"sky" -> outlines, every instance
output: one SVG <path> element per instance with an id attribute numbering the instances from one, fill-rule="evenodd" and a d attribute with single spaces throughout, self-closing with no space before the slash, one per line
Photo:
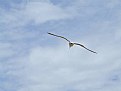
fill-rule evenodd
<path id="1" fill-rule="evenodd" d="M 0 91 L 121 91 L 121 29 L 121 0 L 0 0 Z M 47 32 L 50 32 L 55 34 L 64 36 L 74 42 L 80 43 L 84 45 L 88 48 L 94 50 L 99 54 L 94 54 L 84 49 L 79 46 L 75 46 L 69 49 L 68 43 L 62 39 L 57 38 L 53 36 L 48 35 Z"/>

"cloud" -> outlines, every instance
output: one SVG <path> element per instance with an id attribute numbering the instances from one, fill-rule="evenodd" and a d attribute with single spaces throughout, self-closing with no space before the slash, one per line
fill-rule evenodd
<path id="1" fill-rule="evenodd" d="M 64 7 L 54 4 L 49 1 L 45 2 L 44 1 L 40 2 L 34 2 L 30 1 L 26 6 L 22 7 L 16 8 L 16 5 L 8 11 L 1 9 L 2 13 L 0 15 L 0 20 L 1 18 L 0 25 L 1 25 L 0 29 L 1 34 L 0 35 L 0 51 L 1 49 L 0 56 L 0 72 L 0 90 L 13 91 L 82 91 L 121 91 L 120 83 L 121 85 L 121 74 L 120 69 L 121 71 L 120 63 L 121 65 L 120 59 L 121 61 L 120 52 L 121 51 L 120 44 L 121 46 L 120 39 L 120 22 L 116 23 L 121 19 L 121 17 L 115 17 L 120 15 L 120 10 L 115 7 L 116 6 L 111 4 L 112 8 L 109 15 L 105 15 L 109 7 L 101 7 L 101 10 L 98 6 L 97 8 L 93 7 L 80 8 L 79 3 L 78 2 L 74 3 L 72 7 L 69 5 Z M 50 37 L 42 35 L 41 32 L 50 30 L 54 28 L 54 32 L 57 32 L 56 30 L 62 30 L 60 32 L 67 33 L 67 37 L 72 36 L 71 38 L 83 44 L 87 47 L 93 50 L 98 52 L 98 54 L 94 54 L 78 46 L 76 46 L 70 49 L 68 48 L 68 44 L 64 42 L 61 42 L 61 39 L 57 41 L 54 38 L 49 41 Z M 78 16 L 80 13 L 80 16 L 74 17 L 75 10 L 78 10 Z M 85 0 L 84 4 L 92 5 L 93 1 L 87 2 Z M 47 24 L 48 21 L 56 21 L 52 23 Z M 61 20 L 67 20 L 62 22 Z M 31 24 L 29 23 L 34 23 L 35 25 Z M 50 29 L 48 25 L 52 27 Z M 82 36 L 79 36 L 81 32 Z M 45 38 L 47 40 L 41 40 Z M 81 16 L 83 12 L 83 16 Z M 104 15 L 104 17 L 101 16 Z"/>
<path id="2" fill-rule="evenodd" d="M 68 18 L 72 16 L 73 15 L 69 15 L 71 14 L 66 12 L 69 12 L 59 7 L 52 5 L 54 4 L 48 3 L 44 3 L 38 2 L 40 3 L 36 2 L 31 2 L 27 4 L 25 11 L 22 12 L 24 12 L 24 16 L 28 17 L 29 19 L 35 21 L 37 23 L 41 23 L 51 20 L 58 20 Z"/>
<path id="3" fill-rule="evenodd" d="M 68 51 L 68 46 L 66 45 L 61 44 L 60 46 L 56 47 L 51 47 L 53 48 L 47 47 L 36 47 L 30 50 L 29 60 L 26 67 L 27 72 L 25 78 L 26 79 L 25 82 L 24 87 L 19 90 L 22 91 L 41 91 L 39 90 L 48 91 L 58 91 L 62 90 L 67 91 L 71 89 L 71 90 L 78 91 L 82 90 L 87 91 L 91 90 L 92 91 L 98 91 L 102 90 L 103 91 L 108 91 L 106 90 L 112 91 L 121 89 L 120 87 L 115 87 L 114 84 L 120 85 L 120 81 L 113 80 L 114 76 L 117 75 L 118 77 L 114 78 L 118 80 L 120 79 L 120 72 L 116 70 L 120 70 L 120 50 L 119 44 L 115 45 L 109 46 L 109 44 L 106 44 L 106 41 L 103 43 L 104 45 L 101 44 L 101 40 L 100 43 L 101 46 L 94 48 L 97 49 L 98 53 L 97 55 L 91 53 L 85 50 L 75 46 L 75 47 L 69 50 Z M 111 89 L 113 85 L 115 89 Z M 90 39 L 92 37 L 87 37 L 88 40 L 88 38 Z M 93 45 L 96 45 L 96 43 L 93 43 Z M 111 44 L 112 44 L 116 41 L 114 41 Z M 102 37 L 105 35 L 101 35 Z"/>
<path id="4" fill-rule="evenodd" d="M 20 89 L 18 88 L 24 87 L 24 84 L 29 82 L 22 81 L 26 79 L 22 78 L 24 77 L 26 73 L 25 70 L 29 70 L 25 68 L 26 64 L 26 63 L 29 59 L 28 58 L 28 54 L 30 47 L 34 46 L 34 45 L 38 44 L 39 40 L 38 41 L 36 40 L 40 38 L 40 33 L 39 31 L 35 31 L 35 28 L 31 26 L 34 22 L 35 25 L 45 23 L 49 21 L 56 21 L 65 19 L 69 19 L 73 17 L 73 13 L 67 10 L 53 4 L 49 2 L 31 2 L 33 1 L 29 2 L 28 1 L 27 5 L 19 4 L 21 5 L 16 4 L 16 5 L 11 3 L 11 8 L 10 6 L 9 10 L 2 8 L 0 8 L 0 13 L 1 11 L 0 18 L 0 41 L 0 69 L 0 88 L 1 90 L 10 91 L 16 91 Z M 34 31 L 31 29 L 32 27 L 34 30 Z M 37 36 L 38 34 L 38 38 Z M 33 40 L 33 44 L 32 42 Z"/>
<path id="5" fill-rule="evenodd" d="M 27 4 L 21 7 L 21 5 L 18 9 L 18 6 L 13 5 L 13 8 L 10 9 L 10 11 L 6 11 L 1 9 L 2 13 L 0 19 L 1 19 L 0 23 L 3 24 L 5 24 L 9 26 L 9 27 L 13 26 L 18 27 L 18 26 L 22 26 L 28 23 L 33 23 L 37 24 L 44 23 L 49 21 L 58 20 L 72 18 L 74 14 L 72 12 L 62 8 L 58 6 L 51 4 L 53 3 L 47 2 L 39 2 L 29 1 L 31 2 L 27 2 Z"/>
<path id="6" fill-rule="evenodd" d="M 13 51 L 11 47 L 12 45 L 9 43 L 0 43 L 0 58 L 10 57 L 11 56 L 15 54 L 16 52 Z"/>

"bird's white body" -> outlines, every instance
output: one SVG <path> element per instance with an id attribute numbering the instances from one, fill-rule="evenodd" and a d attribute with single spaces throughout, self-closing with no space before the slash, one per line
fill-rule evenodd
<path id="1" fill-rule="evenodd" d="M 69 47 L 71 48 L 74 44 L 74 43 L 69 42 Z"/>

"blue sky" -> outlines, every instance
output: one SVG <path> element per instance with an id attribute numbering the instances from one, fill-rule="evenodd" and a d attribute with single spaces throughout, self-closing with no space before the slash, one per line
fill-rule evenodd
<path id="1" fill-rule="evenodd" d="M 121 91 L 121 56 L 121 29 L 121 0 L 8 0 L 1 0 L 0 3 L 0 91 Z M 62 35 L 75 42 L 82 43 L 87 47 L 93 50 L 98 52 L 97 56 L 78 46 L 74 46 L 73 48 L 69 49 L 66 41 L 54 37 L 47 34 L 47 32 L 51 32 L 60 35 Z"/>

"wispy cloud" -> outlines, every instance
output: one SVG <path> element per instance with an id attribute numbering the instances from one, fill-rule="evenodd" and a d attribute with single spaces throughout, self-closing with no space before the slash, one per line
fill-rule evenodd
<path id="1" fill-rule="evenodd" d="M 33 28 L 36 26 L 29 26 L 38 24 L 37 25 L 45 23 L 49 21 L 56 21 L 66 19 L 73 17 L 73 13 L 58 6 L 51 4 L 53 3 L 47 2 L 35 2 L 31 1 L 26 4 L 27 5 L 21 3 L 20 5 L 14 3 L 8 8 L 6 9 L 2 8 L 4 7 L 0 8 L 1 15 L 0 13 L 0 26 L 1 24 L 0 31 L 0 73 L 0 89 L 3 91 L 18 91 L 22 89 L 22 86 L 24 89 L 24 84 L 30 82 L 22 81 L 26 79 L 22 78 L 24 77 L 26 73 L 25 70 L 29 71 L 25 68 L 27 62 L 29 61 L 28 56 L 29 51 L 30 47 L 35 46 L 40 35 L 39 36 L 39 31 L 37 31 Z M 31 27 L 31 28 L 27 29 L 28 26 Z M 34 29 L 34 31 L 31 29 L 32 28 Z M 32 42 L 33 40 L 33 44 Z"/>
<path id="2" fill-rule="evenodd" d="M 68 3 L 67 1 L 63 0 L 59 4 L 53 0 L 45 0 L 47 1 L 41 0 L 37 2 L 33 0 L 29 0 L 29 1 L 26 5 L 21 3 L 19 7 L 18 4 L 11 4 L 11 7 L 8 11 L 1 7 L 0 22 L 0 75 L 0 90 L 5 91 L 82 91 L 121 91 L 120 83 L 121 84 L 121 68 L 120 66 L 121 62 L 120 51 L 121 51 L 120 44 L 121 37 L 120 26 L 121 22 L 118 20 L 121 20 L 120 13 L 120 9 L 119 0 L 111 1 L 107 0 L 103 1 L 77 0 L 73 2 Z M 62 34 L 67 37 L 78 42 L 83 44 L 89 48 L 98 52 L 98 54 L 93 54 L 82 48 L 78 46 L 76 46 L 70 49 L 68 48 L 68 44 L 58 39 L 58 41 L 52 36 L 49 37 L 44 33 L 48 31 L 52 31 L 61 35 Z M 53 41 L 58 42 L 53 44 Z"/>
<path id="3" fill-rule="evenodd" d="M 73 48 L 70 50 L 68 50 L 68 46 L 64 45 L 59 46 L 55 48 L 43 47 L 35 47 L 35 48 L 31 50 L 29 58 L 30 58 L 28 62 L 26 67 L 27 71 L 26 79 L 27 82 L 30 81 L 29 83 L 25 84 L 24 83 L 25 87 L 21 90 L 24 91 L 28 90 L 32 91 L 36 90 L 37 91 L 41 90 L 48 91 L 54 90 L 58 91 L 62 90 L 67 91 L 71 89 L 74 89 L 74 91 L 84 90 L 85 91 L 93 90 L 94 91 L 98 91 L 102 90 L 104 91 L 108 90 L 111 91 L 115 91 L 111 89 L 113 85 L 116 91 L 117 90 L 120 88 L 115 88 L 114 84 L 120 85 L 120 72 L 116 70 L 120 70 L 120 57 L 119 44 L 117 45 L 109 46 L 109 44 L 102 45 L 100 42 L 101 47 L 96 47 L 98 52 L 98 54 L 96 55 L 89 52 L 78 47 Z M 113 41 L 111 44 L 114 43 Z M 94 45 L 96 44 L 94 43 L 93 43 Z M 91 37 L 86 37 L 89 38 Z"/>
<path id="4" fill-rule="evenodd" d="M 27 2 L 25 6 L 21 7 L 21 5 L 18 9 L 18 6 L 15 7 L 10 9 L 10 11 L 6 11 L 2 10 L 0 11 L 3 11 L 1 17 L 0 17 L 2 25 L 3 24 L 7 24 L 9 26 L 13 25 L 13 26 L 17 25 L 16 26 L 26 25 L 25 24 L 29 23 L 29 22 L 38 24 L 47 22 L 48 21 L 53 20 L 57 20 L 69 18 L 73 16 L 72 14 L 73 13 L 65 9 L 62 9 L 62 8 L 52 4 L 53 3 L 47 2 L 35 2 L 30 0 L 30 2 Z"/>

